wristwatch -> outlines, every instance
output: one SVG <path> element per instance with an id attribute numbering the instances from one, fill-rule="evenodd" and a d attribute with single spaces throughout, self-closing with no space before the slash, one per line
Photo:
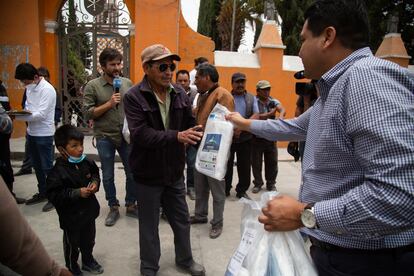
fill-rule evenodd
<path id="1" fill-rule="evenodd" d="M 316 229 L 317 227 L 316 219 L 314 211 L 314 204 L 316 203 L 309 203 L 311 204 L 307 204 L 301 214 L 301 221 L 303 225 L 307 228 L 312 229 Z"/>

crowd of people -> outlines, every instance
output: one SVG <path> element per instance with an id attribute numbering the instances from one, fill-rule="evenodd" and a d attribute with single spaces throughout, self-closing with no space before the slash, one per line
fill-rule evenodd
<path id="1" fill-rule="evenodd" d="M 369 34 L 366 10 L 360 0 L 318 0 L 308 8 L 300 37 L 302 44 L 299 55 L 303 61 L 305 77 L 314 80 L 317 94 L 314 98 L 306 97 L 298 100 L 298 110 L 294 119 L 285 119 L 287 113 L 281 102 L 269 95 L 273 84 L 266 80 L 257 81 L 255 95 L 246 91 L 247 75 L 236 71 L 231 78 L 231 91 L 225 90 L 216 67 L 203 57 L 195 59 L 195 71 L 180 70 L 174 73 L 180 57 L 161 44 L 150 45 L 140 53 L 144 77 L 137 85 L 121 76 L 123 56 L 119 51 L 107 47 L 98 58 L 103 72 L 101 76 L 88 82 L 83 91 L 83 112 L 87 119 L 93 120 L 93 130 L 100 161 L 103 187 L 109 210 L 104 224 L 109 227 L 114 226 L 121 214 L 114 175 L 115 151 L 121 156 L 126 178 L 125 215 L 139 221 L 140 275 L 157 275 L 161 253 L 158 229 L 161 209 L 173 231 L 176 267 L 192 275 L 205 275 L 205 268 L 193 259 L 190 238 L 190 224 L 208 224 L 210 191 L 213 199 L 209 238 L 216 239 L 222 234 L 226 197 L 230 195 L 233 184 L 233 165 L 237 167 L 238 179 L 235 188 L 237 198 L 250 199 L 248 192 L 253 182 L 252 193 L 259 193 L 264 185 L 267 191 L 275 191 L 278 171 L 276 141 L 306 141 L 302 149 L 302 183 L 298 200 L 282 194 L 268 202 L 259 219 L 267 231 L 288 231 L 300 228 L 311 240 L 310 254 L 320 275 L 407 275 L 414 259 L 414 167 L 414 77 L 405 69 L 393 63 L 374 57 L 368 47 Z M 56 90 L 33 64 L 23 63 L 16 67 L 15 78 L 25 86 L 24 108 L 29 113 L 14 117 L 27 122 L 27 146 L 38 183 L 38 192 L 26 201 L 27 205 L 48 201 L 42 211 L 56 209 L 63 232 L 63 244 L 66 268 L 74 275 L 82 275 L 82 270 L 100 274 L 105 270 L 93 256 L 96 231 L 95 221 L 101 209 L 95 195 L 99 191 L 101 179 L 98 166 L 83 153 L 83 134 L 73 126 L 63 125 L 55 130 Z M 226 117 L 235 127 L 225 179 L 217 180 L 195 170 L 196 153 L 210 112 L 218 102 L 232 112 Z M 10 164 L 10 155 L 2 158 L 2 177 L 17 203 L 25 203 L 13 193 L 13 175 Z M 9 154 L 10 122 L 4 112 L 11 107 L 0 108 L 3 144 Z M 130 144 L 123 138 L 122 131 L 124 122 L 128 123 Z M 194 215 L 189 214 L 186 196 L 195 201 Z M 53 142 L 60 154 L 53 166 Z M 53 262 L 48 260 L 49 269 L 66 273 L 65 269 L 54 268 Z M 77 265 L 81 253 L 82 266 Z M 115 80 L 122 83 L 115 88 Z M 263 161 L 265 180 L 262 175 Z"/>

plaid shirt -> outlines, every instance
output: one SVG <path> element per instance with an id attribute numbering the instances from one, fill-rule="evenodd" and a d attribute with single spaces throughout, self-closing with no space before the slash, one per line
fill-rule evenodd
<path id="1" fill-rule="evenodd" d="M 275 140 L 306 140 L 306 146 L 302 169 L 302 184 L 300 190 L 300 201 L 308 203 L 315 203 L 315 213 L 319 230 L 303 229 L 306 233 L 320 240 L 343 247 L 365 249 L 392 248 L 414 243 L 414 77 L 405 69 L 396 64 L 374 57 L 368 47 L 355 51 L 324 74 L 318 83 L 320 96 L 312 108 L 299 117 L 291 120 L 278 120 L 254 121 L 251 126 L 251 131 L 256 135 Z"/>

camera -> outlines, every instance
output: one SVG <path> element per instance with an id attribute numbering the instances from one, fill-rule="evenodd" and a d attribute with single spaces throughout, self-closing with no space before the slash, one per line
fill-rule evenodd
<path id="1" fill-rule="evenodd" d="M 302 96 L 311 95 L 312 93 L 316 93 L 316 88 L 313 80 L 310 82 L 300 82 L 296 83 L 295 88 L 295 93 Z M 304 71 L 303 70 L 295 73 L 294 76 L 297 79 L 304 79 L 305 77 Z"/>
<path id="2" fill-rule="evenodd" d="M 304 96 L 309 95 L 316 92 L 316 88 L 314 84 L 311 82 L 309 83 L 296 83 L 295 88 L 295 92 L 297 95 L 301 95 Z"/>
<path id="3" fill-rule="evenodd" d="M 268 107 L 271 109 L 275 108 L 276 106 L 276 102 L 273 100 L 272 100 L 268 103 Z"/>

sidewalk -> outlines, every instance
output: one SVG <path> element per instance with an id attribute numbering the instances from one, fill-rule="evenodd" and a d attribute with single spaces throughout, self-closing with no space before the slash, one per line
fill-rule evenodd
<path id="1" fill-rule="evenodd" d="M 11 160 L 23 160 L 24 155 L 25 137 L 15 138 L 10 140 L 11 156 Z M 84 143 L 84 152 L 91 158 L 96 161 L 99 161 L 99 159 L 96 148 L 92 145 L 93 136 L 85 136 Z M 278 157 L 279 161 L 293 161 L 293 157 L 288 154 L 286 148 L 280 148 L 278 152 Z M 58 152 L 55 147 L 55 153 L 57 154 Z M 120 162 L 119 158 L 117 161 Z"/>
<path id="2" fill-rule="evenodd" d="M 139 275 L 138 222 L 134 219 L 125 216 L 125 207 L 120 207 L 121 217 L 114 227 L 104 227 L 104 220 L 108 211 L 103 189 L 96 194 L 101 206 L 101 212 L 96 222 L 97 232 L 94 254 L 96 258 L 103 266 L 105 270 L 104 275 Z M 218 238 L 213 240 L 208 237 L 209 231 L 209 224 L 191 226 L 191 241 L 194 259 L 205 266 L 207 274 L 211 276 L 224 275 L 229 259 L 240 242 L 240 218 L 242 205 L 238 202 L 233 188 L 231 196 L 226 199 L 223 234 Z M 20 205 L 20 209 L 42 241 L 50 255 L 60 263 L 64 264 L 62 245 L 62 233 L 58 223 L 58 219 L 55 210 L 44 214 L 41 210 L 43 204 L 31 205 L 33 206 Z M 296 197 L 300 184 L 300 163 L 295 163 L 285 149 L 279 149 L 279 172 L 276 187 L 281 192 Z M 161 243 L 161 254 L 159 276 L 171 276 L 186 275 L 176 270 L 174 259 L 174 248 L 172 231 L 167 222 L 160 220 L 159 232 Z M 27 198 L 37 191 L 35 174 L 15 177 L 14 189 L 17 196 Z M 25 138 L 11 139 L 11 149 L 13 158 L 12 163 L 15 173 L 21 165 L 20 156 L 23 156 Z M 125 189 L 124 185 L 125 179 L 121 163 L 115 163 L 115 178 L 117 185 L 117 193 L 122 206 L 124 203 Z M 91 146 L 91 136 L 85 138 L 85 152 L 89 157 L 97 158 L 97 150 Z M 194 209 L 194 201 L 187 199 L 191 215 Z M 233 187 L 237 182 L 237 174 L 236 167 L 234 167 L 234 174 Z M 258 199 L 260 195 L 249 192 L 253 199 Z M 212 209 L 210 205 L 210 217 Z"/>

